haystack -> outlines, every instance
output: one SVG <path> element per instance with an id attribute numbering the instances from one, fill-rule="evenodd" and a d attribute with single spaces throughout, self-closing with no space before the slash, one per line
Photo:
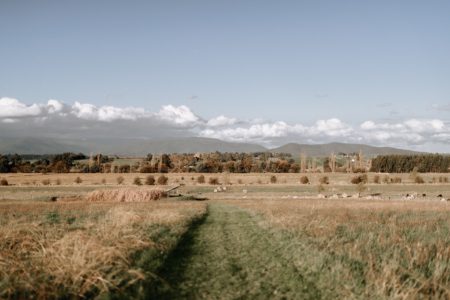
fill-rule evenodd
<path id="1" fill-rule="evenodd" d="M 110 189 L 96 190 L 87 194 L 86 199 L 92 202 L 145 202 L 158 200 L 166 196 L 166 192 L 162 190 L 158 189 L 141 189 L 123 188 L 118 189 Z"/>

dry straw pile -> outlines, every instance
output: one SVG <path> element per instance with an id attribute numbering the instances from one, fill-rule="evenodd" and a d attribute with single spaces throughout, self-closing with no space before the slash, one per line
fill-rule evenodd
<path id="1" fill-rule="evenodd" d="M 145 202 L 158 200 L 166 196 L 165 191 L 158 189 L 139 189 L 123 188 L 121 189 L 110 189 L 98 190 L 91 192 L 87 194 L 86 199 L 91 202 Z"/>

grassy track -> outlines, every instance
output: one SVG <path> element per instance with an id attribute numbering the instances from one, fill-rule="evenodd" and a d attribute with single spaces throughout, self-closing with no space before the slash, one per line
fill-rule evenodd
<path id="1" fill-rule="evenodd" d="M 169 258 L 159 275 L 167 281 L 162 290 L 150 292 L 154 298 L 179 299 L 263 299 L 290 298 L 317 299 L 323 296 L 313 281 L 308 281 L 296 267 L 289 257 L 284 256 L 286 244 L 277 236 L 258 225 L 260 217 L 249 212 L 232 206 L 214 203 L 209 205 L 209 211 L 207 217 L 182 240 L 178 248 Z"/>

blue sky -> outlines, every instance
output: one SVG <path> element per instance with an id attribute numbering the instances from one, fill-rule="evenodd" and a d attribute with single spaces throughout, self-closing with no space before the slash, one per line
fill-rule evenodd
<path id="1" fill-rule="evenodd" d="M 0 5 L 0 97 L 14 98 L 28 107 L 55 99 L 71 107 L 76 102 L 93 105 L 98 109 L 104 106 L 141 108 L 158 114 L 168 105 L 178 108 L 184 106 L 205 122 L 220 116 L 236 120 L 221 129 L 189 126 L 190 133 L 238 141 L 237 133 L 226 135 L 237 128 L 247 129 L 256 124 L 274 125 L 278 122 L 313 127 L 318 121 L 336 119 L 356 130 L 361 142 L 382 144 L 385 140 L 364 136 L 360 126 L 369 121 L 377 125 L 370 130 L 386 130 L 412 120 L 423 122 L 441 121 L 445 127 L 438 126 L 439 140 L 431 139 L 428 132 L 422 140 L 415 139 L 395 142 L 395 137 L 384 142 L 390 145 L 448 152 L 447 131 L 450 108 L 450 1 L 142 1 L 19 1 L 1 0 Z M 325 142 L 342 136 L 323 138 L 288 134 L 278 141 L 279 136 L 253 138 L 244 134 L 241 138 L 261 143 L 276 143 L 290 140 L 301 142 Z M 14 116 L 4 114 L 10 125 Z M 4 108 L 11 103 L 4 101 Z M 345 141 L 353 141 L 343 135 Z"/>

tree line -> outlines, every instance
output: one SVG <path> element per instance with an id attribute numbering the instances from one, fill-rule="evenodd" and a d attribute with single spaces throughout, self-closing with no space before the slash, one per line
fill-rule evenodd
<path id="1" fill-rule="evenodd" d="M 416 168 L 420 172 L 448 172 L 450 165 L 450 156 L 437 154 L 409 155 L 382 155 L 372 159 L 371 161 L 363 159 L 362 153 L 356 156 L 337 156 L 333 154 L 329 157 L 322 158 L 308 157 L 301 155 L 296 160 L 290 153 L 273 153 L 267 152 L 245 153 L 228 153 L 215 152 L 198 154 L 189 153 L 179 154 L 149 154 L 143 159 L 130 159 L 128 163 L 117 157 L 100 154 L 87 156 L 81 153 L 66 153 L 40 156 L 34 155 L 0 155 L 0 173 L 67 173 L 71 172 L 84 173 L 174 173 L 188 172 L 199 173 L 219 173 L 223 172 L 236 173 L 248 173 L 252 172 L 259 173 L 267 172 L 276 173 L 292 173 L 307 172 L 311 173 L 326 172 L 364 172 L 370 170 L 375 172 L 402 173 L 410 172 Z"/>
<path id="2" fill-rule="evenodd" d="M 450 155 L 434 154 L 423 154 L 421 155 L 382 155 L 378 156 L 372 160 L 372 164 L 371 171 L 377 172 L 396 173 L 407 173 L 412 172 L 415 168 L 418 172 L 427 173 L 425 172 L 440 173 L 445 173 L 449 172 L 450 164 Z"/>

